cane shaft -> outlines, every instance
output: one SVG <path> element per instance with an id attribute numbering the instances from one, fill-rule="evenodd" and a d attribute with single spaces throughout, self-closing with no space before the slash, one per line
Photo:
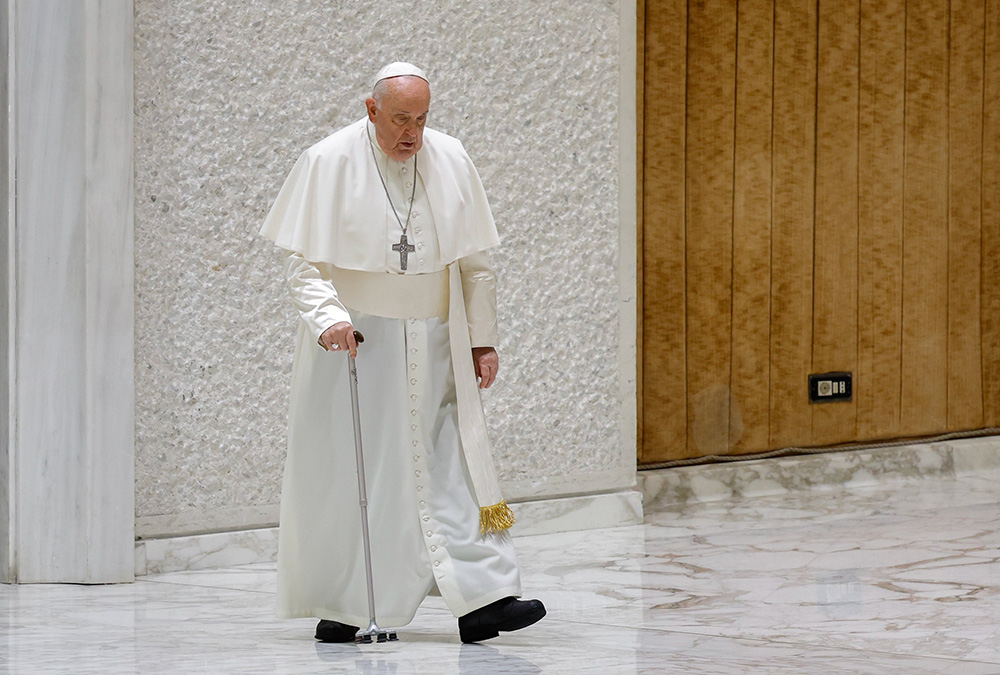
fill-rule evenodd
<path id="1" fill-rule="evenodd" d="M 367 494 L 362 445 L 357 376 L 356 360 L 348 357 L 348 372 L 350 384 L 355 441 L 357 470 L 362 527 L 363 544 L 366 574 L 368 601 L 371 625 L 375 625 L 375 605 L 369 529 L 367 506 Z"/>

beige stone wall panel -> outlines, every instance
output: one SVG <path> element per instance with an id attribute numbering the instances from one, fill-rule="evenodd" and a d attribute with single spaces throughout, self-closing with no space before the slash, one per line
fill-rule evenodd
<path id="1" fill-rule="evenodd" d="M 369 77 L 385 62 L 406 58 L 427 69 L 433 84 L 431 126 L 462 138 L 483 176 L 504 246 L 493 255 L 499 274 L 502 378 L 485 399 L 500 473 L 514 494 L 541 477 L 551 493 L 569 493 L 575 477 L 614 474 L 635 460 L 619 447 L 621 397 L 618 379 L 618 4 L 601 0 L 529 2 L 222 1 L 208 2 L 135 0 L 136 337 L 136 507 L 139 520 L 171 514 L 238 510 L 278 503 L 284 454 L 287 401 L 296 318 L 285 294 L 279 254 L 256 233 L 291 165 L 301 150 L 362 115 Z"/>

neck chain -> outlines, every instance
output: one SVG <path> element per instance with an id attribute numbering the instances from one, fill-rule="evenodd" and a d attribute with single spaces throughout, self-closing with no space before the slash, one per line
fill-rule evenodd
<path id="1" fill-rule="evenodd" d="M 371 137 L 370 129 L 366 123 L 366 130 L 374 163 L 392 212 L 401 228 L 401 236 L 398 244 L 391 245 L 392 250 L 399 253 L 401 270 L 407 270 L 407 262 L 408 254 L 415 251 L 415 247 L 407 241 L 407 233 L 413 208 L 417 179 L 417 158 L 415 153 L 413 158 L 414 162 L 413 169 L 414 173 L 413 180 L 413 186 L 406 220 L 404 224 L 393 204 L 384 178 L 381 172 L 374 149 L 374 142 Z"/>

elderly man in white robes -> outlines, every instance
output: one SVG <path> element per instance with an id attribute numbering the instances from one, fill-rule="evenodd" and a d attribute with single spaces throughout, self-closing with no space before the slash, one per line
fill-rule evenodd
<path id="1" fill-rule="evenodd" d="M 509 532 L 513 517 L 498 488 L 477 387 L 489 388 L 498 371 L 495 283 L 486 250 L 498 244 L 497 231 L 477 172 L 459 140 L 425 127 L 431 94 L 425 73 L 411 64 L 393 63 L 379 71 L 363 117 L 303 152 L 278 195 L 260 233 L 288 252 L 286 274 L 290 296 L 300 315 L 289 411 L 289 436 L 281 503 L 278 573 L 278 616 L 320 618 L 315 637 L 324 642 L 350 642 L 369 619 L 346 358 L 358 356 L 358 383 L 365 454 L 377 615 L 381 625 L 402 626 L 410 622 L 424 596 L 438 591 L 457 618 L 462 642 L 476 642 L 533 624 L 546 614 L 540 600 L 522 601 L 518 567 Z M 355 340 L 355 328 L 366 337 L 360 350 Z"/>

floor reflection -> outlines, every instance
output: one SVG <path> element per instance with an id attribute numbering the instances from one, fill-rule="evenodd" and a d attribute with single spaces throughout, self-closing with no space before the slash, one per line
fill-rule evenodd
<path id="1" fill-rule="evenodd" d="M 643 526 L 518 538 L 525 592 L 546 602 L 549 615 L 536 626 L 477 645 L 460 644 L 455 620 L 440 598 L 428 598 L 409 627 L 398 628 L 399 642 L 370 645 L 325 645 L 312 639 L 315 620 L 274 620 L 275 565 L 270 564 L 149 576 L 127 586 L 0 586 L 0 673 L 361 673 L 367 675 L 529 674 L 786 673 L 849 673 L 1000 673 L 1000 560 L 1000 474 L 983 474 L 956 479 L 930 479 L 849 489 L 829 489 L 681 506 L 649 512 Z"/>

